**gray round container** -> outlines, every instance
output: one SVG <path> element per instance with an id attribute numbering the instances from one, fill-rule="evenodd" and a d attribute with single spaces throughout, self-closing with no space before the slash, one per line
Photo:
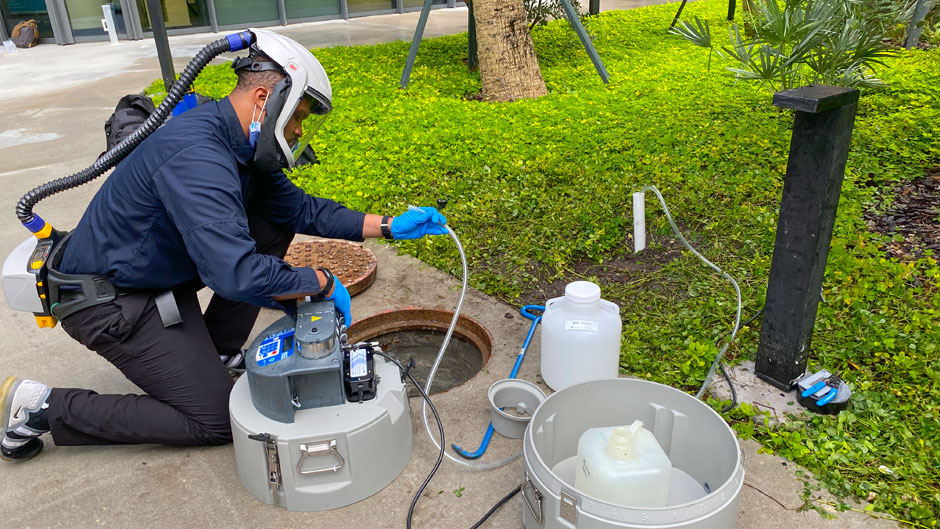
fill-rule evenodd
<path id="1" fill-rule="evenodd" d="M 741 489 L 744 481 L 743 457 L 736 436 L 723 419 L 710 407 L 686 393 L 661 384 L 633 379 L 612 379 L 577 384 L 551 395 L 536 411 L 525 434 L 523 452 L 523 524 L 526 529 L 677 528 L 714 529 L 729 529 L 735 526 Z M 663 508 L 625 507 L 604 502 L 581 493 L 573 486 L 579 437 L 589 428 L 630 424 L 637 418 L 652 432 L 673 464 L 668 505 Z"/>

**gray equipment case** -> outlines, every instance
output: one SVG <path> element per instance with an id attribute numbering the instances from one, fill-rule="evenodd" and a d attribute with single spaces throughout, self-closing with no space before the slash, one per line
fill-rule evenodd
<path id="1" fill-rule="evenodd" d="M 240 377 L 230 395 L 230 412 L 238 476 L 251 495 L 263 502 L 282 506 L 291 511 L 321 511 L 349 505 L 380 491 L 398 476 L 410 460 L 413 444 L 408 398 L 398 367 L 377 357 L 375 361 L 375 373 L 381 377 L 376 398 L 364 402 L 297 410 L 292 423 L 279 422 L 260 413 L 252 403 L 247 377 Z"/>
<path id="2" fill-rule="evenodd" d="M 344 349 L 356 350 L 355 346 L 346 345 L 345 328 L 331 301 L 300 302 L 296 318 L 285 316 L 268 327 L 250 346 L 246 355 L 246 374 L 237 381 L 230 395 L 229 407 L 238 475 L 245 488 L 256 498 L 268 504 L 280 505 L 291 511 L 319 511 L 341 507 L 358 501 L 378 492 L 398 476 L 410 460 L 413 443 L 408 399 L 399 367 L 376 356 L 371 380 L 375 382 L 375 398 L 348 403 L 344 386 Z"/>

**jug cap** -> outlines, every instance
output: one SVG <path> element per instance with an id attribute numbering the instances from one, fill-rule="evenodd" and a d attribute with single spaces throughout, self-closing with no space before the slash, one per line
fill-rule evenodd
<path id="1" fill-rule="evenodd" d="M 580 303 L 587 303 L 599 300 L 601 296 L 601 290 L 599 286 L 589 281 L 575 281 L 567 285 L 565 289 L 565 298 L 573 302 Z"/>
<path id="2" fill-rule="evenodd" d="M 633 449 L 637 432 L 644 426 L 641 420 L 635 420 L 630 426 L 617 426 L 611 433 L 607 448 L 607 453 L 618 459 L 629 459 L 633 457 Z"/>

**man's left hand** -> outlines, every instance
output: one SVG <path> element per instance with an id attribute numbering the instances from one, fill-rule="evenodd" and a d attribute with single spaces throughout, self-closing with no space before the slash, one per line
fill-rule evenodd
<path id="1" fill-rule="evenodd" d="M 332 300 L 337 311 L 338 311 L 343 315 L 345 320 L 344 324 L 348 327 L 352 324 L 351 309 L 351 299 L 347 290 L 337 277 L 334 275 L 333 292 L 324 298 L 326 300 Z"/>
<path id="2" fill-rule="evenodd" d="M 429 235 L 442 235 L 447 233 L 446 218 L 434 207 L 411 208 L 402 214 L 393 218 L 390 227 L 391 234 L 394 239 L 417 239 Z"/>

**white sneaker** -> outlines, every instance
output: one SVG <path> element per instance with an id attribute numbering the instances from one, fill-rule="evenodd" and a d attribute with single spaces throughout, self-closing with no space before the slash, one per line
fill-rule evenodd
<path id="1" fill-rule="evenodd" d="M 25 425 L 31 414 L 39 412 L 49 395 L 51 390 L 50 386 L 31 380 L 21 380 L 11 376 L 5 380 L 0 388 L 0 427 L 3 435 Z"/>
<path id="2" fill-rule="evenodd" d="M 224 355 L 220 354 L 219 357 L 223 364 L 229 372 L 230 374 L 235 375 L 244 373 L 246 369 L 246 356 L 245 351 L 239 351 L 241 352 L 231 355 Z"/>

